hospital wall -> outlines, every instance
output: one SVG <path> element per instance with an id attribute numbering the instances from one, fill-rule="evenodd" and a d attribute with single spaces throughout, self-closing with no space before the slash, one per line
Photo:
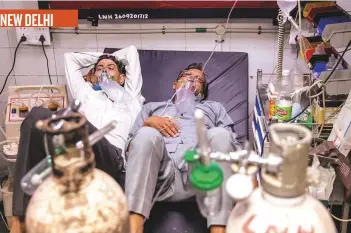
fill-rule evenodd
<path id="1" fill-rule="evenodd" d="M 140 34 L 109 35 L 103 34 L 62 34 L 54 33 L 52 44 L 45 47 L 49 62 L 50 73 L 53 83 L 66 84 L 65 77 L 63 56 L 65 52 L 88 51 L 102 51 L 106 47 L 123 47 L 134 44 L 138 49 L 165 50 L 206 51 L 213 51 L 217 37 L 215 33 Z M 277 33 L 227 33 L 224 38 L 224 42 L 218 45 L 216 51 L 231 52 L 247 52 L 249 57 L 249 96 L 250 110 L 252 110 L 254 101 L 257 69 L 263 69 L 264 74 L 273 72 L 276 64 L 277 42 Z M 15 67 L 6 85 L 37 85 L 49 83 L 46 60 L 41 46 L 21 45 L 17 53 Z M 115 28 L 130 29 L 163 28 L 188 28 L 201 27 L 212 28 L 220 23 L 225 24 L 225 19 L 219 20 L 197 20 L 157 21 L 137 21 L 107 24 L 99 23 L 99 28 L 111 29 Z M 3 82 L 13 63 L 14 53 L 17 43 L 15 29 L 0 28 L 0 52 L 1 56 L 0 69 L 0 86 Z M 249 28 L 256 29 L 260 26 L 264 28 L 273 28 L 277 31 L 277 27 L 272 25 L 272 20 L 262 19 L 232 19 L 229 27 L 240 28 Z M 25 1 L 0 1 L 0 7 L 7 9 L 37 9 L 37 2 Z M 284 68 L 292 68 L 296 50 L 287 43 L 284 50 Z M 3 93 L 0 97 L 0 111 L 5 107 L 7 100 L 7 95 Z M 347 10 L 351 10 L 351 1 L 342 0 L 339 4 Z M 86 28 L 95 28 L 85 21 L 81 21 L 79 26 Z M 1 127 L 4 127 L 3 113 L 1 111 L 0 116 Z M 302 63 L 300 68 L 305 69 Z M 347 60 L 351 61 L 351 55 Z"/>

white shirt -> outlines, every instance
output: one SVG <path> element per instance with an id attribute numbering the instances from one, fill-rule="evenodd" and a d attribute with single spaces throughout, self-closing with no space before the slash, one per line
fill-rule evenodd
<path id="1" fill-rule="evenodd" d="M 100 129 L 115 119 L 117 122 L 117 127 L 105 136 L 105 137 L 110 143 L 119 148 L 122 149 L 122 156 L 125 158 L 124 152 L 129 132 L 131 129 L 145 99 L 141 94 L 142 79 L 139 56 L 138 52 L 135 46 L 130 46 L 111 54 L 119 60 L 123 59 L 127 61 L 126 68 L 126 78 L 124 88 L 132 97 L 132 101 L 124 102 L 114 103 L 101 91 L 97 91 L 93 90 L 90 84 L 84 80 L 81 70 L 82 67 L 86 67 L 96 63 L 99 56 L 104 54 L 97 52 L 67 53 L 64 55 L 66 76 L 68 86 L 73 98 L 81 101 L 82 105 L 79 111 L 86 116 L 87 120 L 91 123 L 98 129 Z"/>

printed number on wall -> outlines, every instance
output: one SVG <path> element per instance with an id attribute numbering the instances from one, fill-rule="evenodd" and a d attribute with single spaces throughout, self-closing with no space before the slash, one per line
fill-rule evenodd
<path id="1" fill-rule="evenodd" d="M 130 13 L 126 14 L 99 14 L 98 17 L 99 19 L 104 20 L 112 19 L 116 20 L 123 19 L 147 19 L 149 18 L 148 14 L 135 14 Z"/>

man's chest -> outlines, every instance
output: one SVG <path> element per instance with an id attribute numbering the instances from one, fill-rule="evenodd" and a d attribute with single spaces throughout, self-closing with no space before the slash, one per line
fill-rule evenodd
<path id="1" fill-rule="evenodd" d="M 170 117 L 170 118 L 174 124 L 183 129 L 182 131 L 184 131 L 188 133 L 192 132 L 197 129 L 196 128 L 195 120 L 194 115 L 186 114 L 179 114 L 178 110 L 174 104 L 166 104 L 158 107 L 152 112 L 152 116 L 159 116 Z M 204 113 L 204 119 L 205 125 L 208 129 L 209 128 L 215 127 L 216 116 L 215 114 L 209 107 L 198 104 L 195 109 L 201 109 Z"/>

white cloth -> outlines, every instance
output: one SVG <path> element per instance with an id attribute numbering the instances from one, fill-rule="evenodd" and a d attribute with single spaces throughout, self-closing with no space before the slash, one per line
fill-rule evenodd
<path id="1" fill-rule="evenodd" d="M 336 174 L 334 168 L 330 166 L 329 168 L 325 168 L 321 166 L 320 167 L 320 162 L 317 156 L 315 154 L 314 156 L 312 166 L 310 169 L 310 175 L 311 173 L 311 169 L 315 169 L 314 170 L 314 175 L 313 173 L 311 174 L 315 176 L 312 184 L 309 185 L 309 190 L 311 195 L 317 199 L 320 200 L 329 200 L 332 192 L 333 191 L 334 183 L 336 176 Z"/>
<path id="2" fill-rule="evenodd" d="M 132 100 L 127 102 L 114 103 L 101 91 L 97 91 L 93 90 L 90 84 L 84 80 L 81 70 L 82 67 L 86 67 L 96 63 L 99 56 L 104 54 L 97 52 L 73 53 L 67 53 L 64 55 L 66 76 L 68 86 L 73 98 L 79 100 L 82 104 L 80 112 L 85 115 L 89 122 L 93 124 L 98 129 L 100 129 L 113 120 L 116 120 L 118 124 L 116 128 L 105 136 L 108 141 L 115 146 L 122 149 L 122 154 L 125 159 L 125 148 L 129 132 L 134 123 L 135 120 L 140 111 L 145 99 L 141 94 L 142 79 L 139 56 L 138 52 L 135 46 L 129 46 L 112 54 L 119 60 L 126 60 L 128 64 L 126 64 L 126 79 L 124 87 L 127 92 L 132 96 Z"/>

